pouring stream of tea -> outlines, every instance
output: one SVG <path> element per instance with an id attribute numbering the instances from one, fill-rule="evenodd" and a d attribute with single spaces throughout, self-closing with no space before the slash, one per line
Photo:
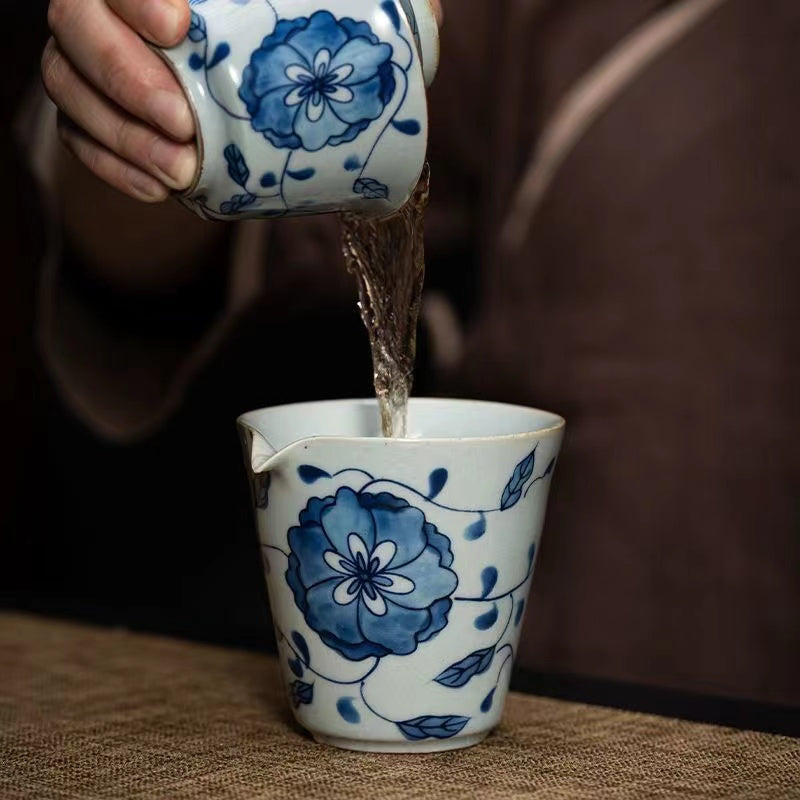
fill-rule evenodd
<path id="1" fill-rule="evenodd" d="M 426 163 L 413 195 L 400 210 L 389 217 L 377 219 L 366 218 L 350 213 L 342 214 L 342 245 L 346 266 L 357 281 L 360 313 L 368 334 L 372 356 L 375 392 L 380 411 L 383 437 L 406 438 L 408 401 L 411 392 L 416 353 L 417 329 L 425 272 L 424 235 L 424 216 L 429 197 L 430 171 Z"/>

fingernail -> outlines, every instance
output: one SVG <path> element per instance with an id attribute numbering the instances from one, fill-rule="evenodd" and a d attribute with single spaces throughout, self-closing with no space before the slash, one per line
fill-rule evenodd
<path id="1" fill-rule="evenodd" d="M 197 164 L 197 159 L 195 147 L 186 145 L 178 145 L 159 138 L 154 143 L 151 149 L 150 157 L 152 163 L 161 174 L 163 180 L 167 185 L 176 190 L 185 190 L 193 183 Z"/>
<path id="2" fill-rule="evenodd" d="M 168 134 L 180 140 L 190 140 L 194 134 L 194 122 L 188 102 L 185 96 L 172 91 L 164 90 L 156 90 L 150 95 L 149 104 L 153 122 Z"/>
<path id="3" fill-rule="evenodd" d="M 181 12 L 175 5 L 164 0 L 149 0 L 142 10 L 144 19 L 143 23 L 153 42 L 161 44 L 173 44 L 180 34 L 179 26 L 181 21 Z"/>

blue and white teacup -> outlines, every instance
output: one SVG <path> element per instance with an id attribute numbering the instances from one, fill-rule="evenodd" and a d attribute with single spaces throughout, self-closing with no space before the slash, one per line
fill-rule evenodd
<path id="1" fill-rule="evenodd" d="M 388 752 L 426 752 L 467 747 L 483 740 L 501 718 L 520 634 L 552 477 L 566 423 L 558 415 L 525 407 L 479 401 L 413 398 L 409 406 L 409 439 L 383 439 L 376 400 L 339 400 L 296 404 L 254 411 L 238 419 L 256 510 L 256 520 L 286 691 L 298 722 L 318 740 L 347 749 Z"/>
<path id="2" fill-rule="evenodd" d="M 197 122 L 199 167 L 191 188 L 179 199 L 197 214 L 210 219 L 255 218 L 344 211 L 370 216 L 383 216 L 400 208 L 411 194 L 422 172 L 426 155 L 428 127 L 426 86 L 433 80 L 438 64 L 438 35 L 435 17 L 427 0 L 191 0 L 191 26 L 187 38 L 176 47 L 158 50 L 175 72 L 188 97 Z"/>

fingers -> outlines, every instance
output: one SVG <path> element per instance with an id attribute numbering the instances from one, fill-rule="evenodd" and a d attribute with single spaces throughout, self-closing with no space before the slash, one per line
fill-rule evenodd
<path id="1" fill-rule="evenodd" d="M 167 188 L 154 178 L 130 163 L 126 162 L 91 138 L 62 113 L 58 113 L 59 133 L 64 144 L 88 169 L 105 182 L 135 199 L 147 202 L 159 202 L 165 200 L 169 193 Z"/>
<path id="2" fill-rule="evenodd" d="M 190 17 L 189 4 L 184 0 L 107 0 L 109 7 L 134 30 L 153 43 L 164 46 L 171 46 L 176 44 L 185 36 L 189 26 Z"/>
<path id="3" fill-rule="evenodd" d="M 178 141 L 188 141 L 194 136 L 194 123 L 188 102 L 172 72 L 133 29 L 102 0 L 51 0 L 48 15 L 50 27 L 61 51 L 79 73 L 102 94 L 137 118 L 161 130 Z M 114 0 L 119 5 L 135 6 L 134 0 Z M 151 0 L 141 8 L 150 8 Z M 148 15 L 142 10 L 143 18 Z"/>
<path id="4" fill-rule="evenodd" d="M 81 140 L 82 153 L 92 139 L 124 161 L 129 162 L 155 178 L 167 187 L 177 190 L 186 189 L 192 182 L 196 167 L 196 151 L 193 146 L 174 142 L 164 137 L 152 128 L 136 119 L 104 97 L 81 76 L 64 56 L 56 42 L 52 38 L 45 47 L 43 78 L 48 94 L 53 97 L 63 114 L 88 135 Z"/>

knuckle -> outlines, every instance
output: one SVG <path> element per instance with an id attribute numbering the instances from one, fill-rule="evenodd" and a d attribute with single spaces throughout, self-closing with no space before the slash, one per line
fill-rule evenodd
<path id="1" fill-rule="evenodd" d="M 139 96 L 139 85 L 134 73 L 132 75 L 130 62 L 122 57 L 116 47 L 104 47 L 100 57 L 103 65 L 102 76 L 105 91 L 108 96 L 119 102 L 129 98 L 135 98 Z"/>
<path id="2" fill-rule="evenodd" d="M 117 153 L 129 157 L 136 157 L 138 154 L 138 141 L 140 138 L 136 127 L 133 123 L 126 119 L 120 117 L 113 125 L 111 135 L 112 150 Z"/>

